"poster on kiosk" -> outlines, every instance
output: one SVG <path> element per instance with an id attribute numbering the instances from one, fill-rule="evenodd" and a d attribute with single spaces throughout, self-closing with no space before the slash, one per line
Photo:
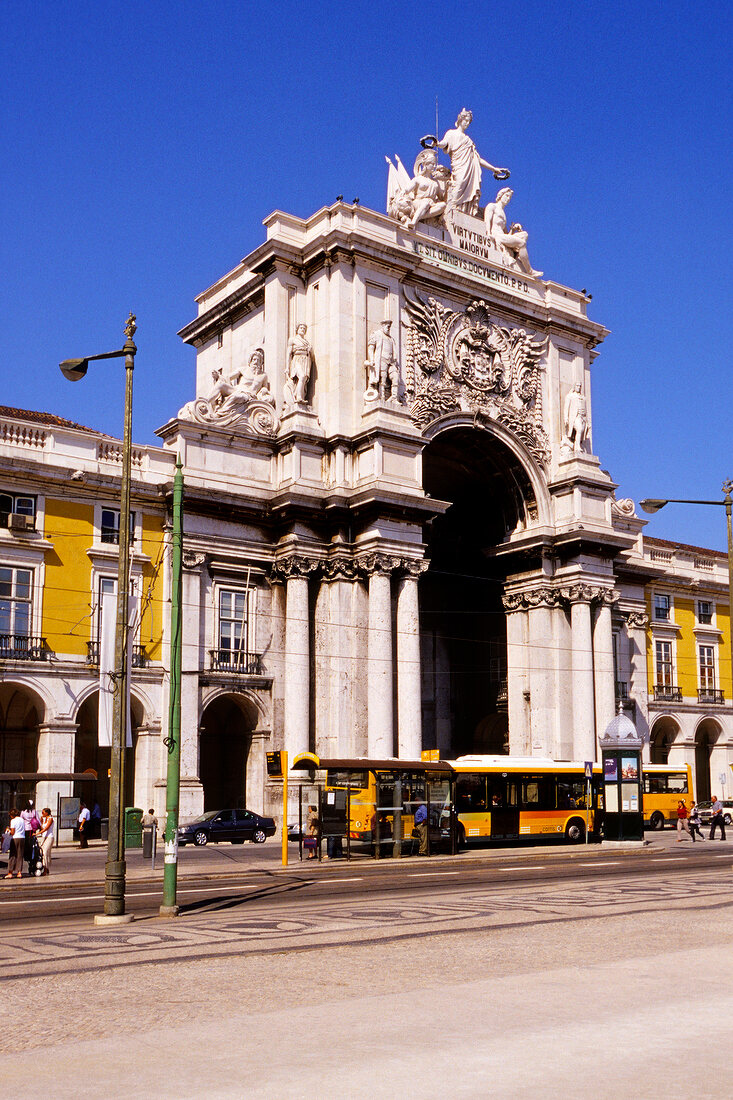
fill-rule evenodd
<path id="1" fill-rule="evenodd" d="M 605 842 L 643 842 L 642 769 L 641 753 L 642 743 L 634 725 L 626 715 L 619 713 L 609 724 L 601 739 L 604 786 L 604 808 L 603 837 Z"/>

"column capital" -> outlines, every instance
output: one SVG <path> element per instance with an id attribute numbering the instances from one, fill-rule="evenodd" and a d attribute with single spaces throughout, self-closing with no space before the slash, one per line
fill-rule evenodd
<path id="1" fill-rule="evenodd" d="M 274 583 L 282 583 L 293 577 L 307 578 L 323 566 L 322 560 L 314 556 L 297 554 L 293 554 L 276 560 L 272 565 L 270 572 L 270 580 Z"/>
<path id="2" fill-rule="evenodd" d="M 502 597 L 503 606 L 507 612 L 526 610 L 543 607 L 548 608 L 554 608 L 560 606 L 563 602 L 564 598 L 562 590 L 545 585 L 534 588 L 505 594 Z"/>
<path id="3" fill-rule="evenodd" d="M 559 589 L 565 602 L 572 604 L 576 603 L 601 604 L 612 605 L 618 602 L 619 593 L 608 587 L 595 585 L 583 582 L 579 582 Z"/>
<path id="4" fill-rule="evenodd" d="M 182 564 L 184 569 L 191 571 L 198 569 L 207 562 L 207 553 L 184 549 L 182 553 Z"/>
<path id="5" fill-rule="evenodd" d="M 377 573 L 392 575 L 400 575 L 417 579 L 429 568 L 429 562 L 422 558 L 403 557 L 386 553 L 373 552 L 360 556 L 357 560 L 357 565 L 362 574 L 367 576 Z"/>

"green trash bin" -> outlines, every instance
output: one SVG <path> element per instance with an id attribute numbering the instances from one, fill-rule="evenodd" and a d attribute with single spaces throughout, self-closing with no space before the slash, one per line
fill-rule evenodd
<path id="1" fill-rule="evenodd" d="M 124 813 L 124 830 L 125 838 L 124 843 L 126 849 L 138 848 L 142 848 L 142 823 L 143 809 L 135 808 L 126 807 Z"/>

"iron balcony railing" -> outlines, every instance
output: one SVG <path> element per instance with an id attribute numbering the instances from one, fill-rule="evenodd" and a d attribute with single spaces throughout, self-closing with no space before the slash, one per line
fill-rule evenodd
<path id="1" fill-rule="evenodd" d="M 661 684 L 654 684 L 654 696 L 656 700 L 665 701 L 682 701 L 682 695 L 679 687 L 675 685 Z"/>
<path id="2" fill-rule="evenodd" d="M 262 656 L 237 649 L 218 648 L 209 651 L 211 670 L 218 671 L 234 672 L 242 674 L 257 675 L 262 675 Z"/>
<path id="3" fill-rule="evenodd" d="M 722 689 L 702 688 L 698 688 L 698 700 L 700 703 L 719 704 L 724 704 L 724 693 Z"/>
<path id="4" fill-rule="evenodd" d="M 9 660 L 22 660 L 39 661 L 50 660 L 51 652 L 44 637 L 12 634 L 0 634 L 0 659 Z"/>
<path id="5" fill-rule="evenodd" d="M 148 656 L 144 646 L 140 645 L 133 645 L 132 659 L 131 663 L 133 668 L 145 668 L 148 664 Z M 87 664 L 95 666 L 99 666 L 100 652 L 100 645 L 98 641 L 90 641 L 86 643 L 87 645 Z"/>

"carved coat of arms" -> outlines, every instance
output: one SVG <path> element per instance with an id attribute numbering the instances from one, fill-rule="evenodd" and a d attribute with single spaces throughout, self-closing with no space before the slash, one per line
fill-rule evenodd
<path id="1" fill-rule="evenodd" d="M 450 411 L 469 411 L 476 416 L 500 423 L 516 434 L 541 465 L 547 465 L 548 440 L 543 427 L 539 360 L 546 347 L 546 338 L 537 341 L 523 329 L 509 329 L 491 321 L 487 304 L 481 300 L 471 302 L 463 312 L 452 311 L 431 297 L 423 299 L 416 290 L 414 299 L 405 294 L 405 307 L 411 322 L 407 335 L 407 361 L 405 365 L 405 385 L 413 419 L 421 427 Z"/>

